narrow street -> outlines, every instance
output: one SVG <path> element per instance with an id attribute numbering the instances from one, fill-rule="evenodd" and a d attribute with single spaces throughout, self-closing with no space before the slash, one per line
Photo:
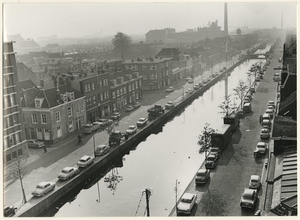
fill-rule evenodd
<path id="1" fill-rule="evenodd" d="M 277 87 L 277 83 L 273 81 L 274 67 L 278 66 L 278 57 L 280 57 L 280 50 L 278 47 L 275 52 L 272 60 L 263 78 L 258 84 L 256 91 L 251 102 L 252 106 L 252 112 L 241 119 L 239 128 L 234 133 L 231 141 L 219 160 L 217 167 L 211 171 L 211 180 L 203 186 L 196 186 L 193 179 L 185 192 L 194 193 L 198 195 L 197 206 L 194 207 L 192 215 L 199 216 L 253 216 L 257 209 L 263 210 L 264 200 L 266 171 L 264 167 L 265 158 L 268 158 L 268 154 L 255 159 L 253 155 L 256 145 L 260 140 L 260 131 L 262 127 L 259 122 L 259 116 L 265 112 L 269 100 L 276 100 L 277 95 L 276 91 Z M 255 210 L 240 208 L 240 199 L 243 192 L 244 188 L 248 188 L 249 181 L 251 175 L 257 175 L 261 176 L 262 186 L 258 192 L 259 199 Z M 175 208 L 170 215 L 175 216 Z M 206 200 L 200 200 L 205 196 Z M 270 142 L 265 140 L 263 142 Z"/>

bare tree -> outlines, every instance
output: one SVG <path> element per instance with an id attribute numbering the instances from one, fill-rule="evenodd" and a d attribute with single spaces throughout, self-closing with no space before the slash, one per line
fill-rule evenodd
<path id="1" fill-rule="evenodd" d="M 210 124 L 208 123 L 206 123 L 202 132 L 198 137 L 198 141 L 197 143 L 200 147 L 199 152 L 201 155 L 204 151 L 205 155 L 205 162 L 207 158 L 207 153 L 210 149 L 212 146 L 212 140 L 211 138 L 215 131 L 214 129 L 210 128 Z"/>
<path id="2" fill-rule="evenodd" d="M 241 102 L 240 105 L 241 108 L 242 106 L 243 99 L 248 89 L 248 87 L 244 81 L 243 80 L 239 80 L 238 86 L 237 87 L 233 89 L 235 93 L 239 98 Z"/>
<path id="3" fill-rule="evenodd" d="M 10 173 L 12 177 L 16 180 L 18 179 L 20 180 L 21 188 L 23 196 L 23 202 L 26 203 L 27 201 L 25 192 L 23 184 L 23 180 L 27 173 L 26 168 L 26 159 L 23 159 L 17 158 L 16 161 L 14 161 L 10 168 Z"/>
<path id="4" fill-rule="evenodd" d="M 129 48 L 132 43 L 132 38 L 125 34 L 121 32 L 118 32 L 114 37 L 112 40 L 112 44 L 113 44 L 115 50 L 119 52 L 120 52 L 122 60 L 123 62 L 124 60 L 124 52 Z"/>
<path id="5" fill-rule="evenodd" d="M 226 96 L 224 96 L 224 101 L 222 101 L 222 103 L 217 107 L 221 108 L 222 111 L 220 113 L 224 114 L 224 117 L 226 117 L 230 115 L 230 114 L 236 110 L 236 107 L 232 105 L 234 104 L 231 103 L 230 95 Z"/>
<path id="6" fill-rule="evenodd" d="M 104 181 L 107 185 L 107 189 L 108 188 L 113 192 L 113 196 L 115 192 L 118 184 L 119 183 L 123 180 L 123 177 L 120 175 L 119 174 L 117 168 L 112 168 L 111 173 L 112 174 L 108 174 L 104 177 Z"/>
<path id="7" fill-rule="evenodd" d="M 254 64 L 250 67 L 250 73 L 252 73 L 256 79 L 256 77 L 258 72 L 260 72 L 261 68 L 260 64 L 258 62 Z"/>

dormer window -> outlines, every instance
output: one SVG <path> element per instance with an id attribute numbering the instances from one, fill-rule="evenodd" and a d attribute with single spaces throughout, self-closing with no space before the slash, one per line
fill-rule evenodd
<path id="1" fill-rule="evenodd" d="M 61 94 L 61 98 L 64 103 L 69 101 L 68 100 L 67 94 Z"/>
<path id="2" fill-rule="evenodd" d="M 35 98 L 35 107 L 37 108 L 41 108 L 42 102 L 43 102 L 43 98 Z"/>

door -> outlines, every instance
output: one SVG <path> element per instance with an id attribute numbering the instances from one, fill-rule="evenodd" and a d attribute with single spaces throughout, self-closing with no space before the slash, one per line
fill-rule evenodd
<path id="1" fill-rule="evenodd" d="M 29 131 L 30 129 L 30 139 L 35 139 L 36 138 L 35 135 L 34 128 L 30 128 Z"/>
<path id="2" fill-rule="evenodd" d="M 41 128 L 37 128 L 37 139 L 42 140 L 43 139 L 42 130 Z"/>
<path id="3" fill-rule="evenodd" d="M 50 140 L 50 129 L 44 129 L 44 139 L 46 140 Z"/>
<path id="4" fill-rule="evenodd" d="M 61 126 L 58 126 L 57 129 L 57 136 L 59 139 L 62 135 L 62 130 Z"/>

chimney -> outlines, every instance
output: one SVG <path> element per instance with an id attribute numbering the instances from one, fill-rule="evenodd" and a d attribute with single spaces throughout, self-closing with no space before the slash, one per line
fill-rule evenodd
<path id="1" fill-rule="evenodd" d="M 227 8 L 227 4 L 225 1 L 224 6 L 224 31 L 226 36 L 228 36 L 228 21 Z"/>

